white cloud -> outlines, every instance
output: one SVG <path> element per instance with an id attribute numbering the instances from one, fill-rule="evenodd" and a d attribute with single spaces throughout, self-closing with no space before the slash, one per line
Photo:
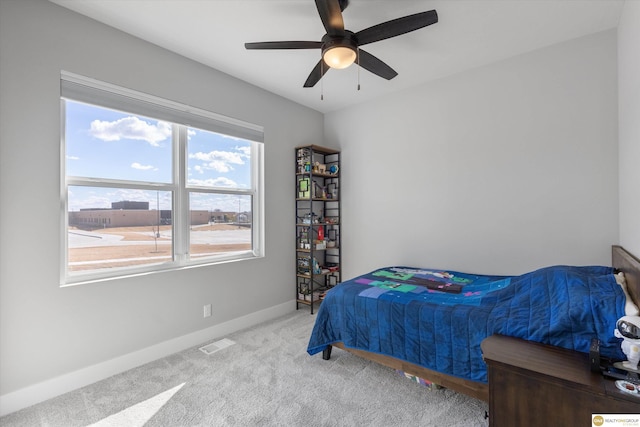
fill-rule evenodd
<path id="1" fill-rule="evenodd" d="M 235 148 L 241 152 L 242 152 L 245 157 L 249 158 L 251 150 L 251 147 L 249 146 L 240 146 Z"/>
<path id="2" fill-rule="evenodd" d="M 206 164 L 206 168 L 215 170 L 216 171 L 221 173 L 225 173 L 230 171 L 233 170 L 233 166 L 232 168 L 228 163 L 221 160 L 216 160 Z"/>
<path id="3" fill-rule="evenodd" d="M 208 153 L 200 152 L 189 154 L 189 158 L 203 161 L 202 168 L 211 169 L 221 173 L 225 173 L 234 169 L 232 165 L 241 165 L 245 164 L 243 153 L 224 151 L 212 151 Z"/>
<path id="4" fill-rule="evenodd" d="M 246 142 L 247 140 L 243 138 L 233 136 L 225 134 L 216 134 L 226 139 L 230 139 L 232 140 Z"/>
<path id="5" fill-rule="evenodd" d="M 170 191 L 151 191 L 138 189 L 94 188 L 88 191 L 82 187 L 71 187 L 69 190 L 69 211 L 77 211 L 81 209 L 110 209 L 112 202 L 122 201 L 124 200 L 149 202 L 150 209 L 156 209 L 158 201 L 160 209 L 171 209 L 172 205 L 172 195 Z"/>
<path id="6" fill-rule="evenodd" d="M 130 116 L 112 122 L 97 120 L 92 121 L 89 133 L 93 136 L 104 141 L 118 141 L 122 139 L 129 139 L 146 141 L 153 146 L 159 146 L 159 142 L 164 140 L 170 137 L 172 132 L 171 124 L 166 122 L 158 121 L 155 125 L 142 120 L 134 116 Z"/>
<path id="7" fill-rule="evenodd" d="M 81 159 L 77 156 L 67 156 L 65 157 L 69 160 L 78 160 Z"/>
<path id="8" fill-rule="evenodd" d="M 234 181 L 225 177 L 217 177 L 219 178 L 202 180 L 192 178 L 187 181 L 191 185 L 205 187 L 234 187 L 232 188 L 238 187 L 238 184 Z"/>
<path id="9" fill-rule="evenodd" d="M 149 165 L 143 165 L 137 162 L 135 162 L 131 164 L 131 166 L 133 169 L 142 170 L 156 170 L 158 169 L 153 167 L 155 166 Z"/>
<path id="10" fill-rule="evenodd" d="M 69 194 L 69 211 L 78 211 L 81 209 L 107 209 L 111 207 L 111 202 L 109 198 L 105 196 L 93 194 L 77 199 L 73 197 L 73 193 L 70 189 Z"/>

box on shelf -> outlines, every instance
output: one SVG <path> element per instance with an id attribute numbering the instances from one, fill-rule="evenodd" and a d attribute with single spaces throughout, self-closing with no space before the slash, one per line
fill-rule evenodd
<path id="1" fill-rule="evenodd" d="M 324 291 L 314 291 L 312 295 L 311 293 L 298 293 L 298 299 L 302 301 L 310 301 L 308 302 L 314 301 L 318 301 L 322 299 L 324 295 Z M 313 298 L 312 297 L 313 294 Z"/>
<path id="2" fill-rule="evenodd" d="M 298 181 L 298 198 L 303 199 L 309 199 L 311 194 L 311 190 L 310 179 L 306 177 L 304 178 L 300 178 Z"/>

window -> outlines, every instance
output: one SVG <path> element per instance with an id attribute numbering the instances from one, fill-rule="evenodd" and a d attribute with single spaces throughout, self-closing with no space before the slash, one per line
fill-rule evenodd
<path id="1" fill-rule="evenodd" d="M 168 269 L 264 256 L 262 183 L 263 169 L 262 128 L 212 113 L 64 72 L 61 80 L 62 226 L 64 246 L 60 279 L 63 285 L 152 272 Z"/>

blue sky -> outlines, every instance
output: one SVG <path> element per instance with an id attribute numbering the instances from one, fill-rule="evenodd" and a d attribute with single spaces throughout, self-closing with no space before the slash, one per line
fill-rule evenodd
<path id="1" fill-rule="evenodd" d="M 72 101 L 66 101 L 66 176 L 102 178 L 146 182 L 170 183 L 172 178 L 172 127 L 169 123 Z M 251 142 L 189 127 L 188 134 L 188 184 L 197 186 L 233 188 L 249 188 L 251 180 L 250 159 Z M 69 210 L 77 210 L 81 208 L 110 208 L 111 202 L 123 200 L 148 201 L 154 210 L 159 197 L 161 209 L 171 209 L 171 193 L 128 189 L 85 187 L 75 187 L 69 188 Z M 250 210 L 250 198 L 233 195 L 211 195 L 200 193 L 191 197 L 191 209 L 238 211 L 239 199 L 241 211 Z"/>

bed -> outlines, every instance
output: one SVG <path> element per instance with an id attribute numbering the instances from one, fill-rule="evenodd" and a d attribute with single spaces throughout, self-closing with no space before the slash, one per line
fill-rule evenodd
<path id="1" fill-rule="evenodd" d="M 312 355 L 322 352 L 325 359 L 330 359 L 332 346 L 389 367 L 485 401 L 489 401 L 489 389 L 480 344 L 483 339 L 494 334 L 507 335 L 588 353 L 591 338 L 600 338 L 602 355 L 614 359 L 624 359 L 619 343 L 612 333 L 618 318 L 633 310 L 634 305 L 626 303 L 640 301 L 640 261 L 621 247 L 615 245 L 612 249 L 612 266 L 551 266 L 519 276 L 493 276 L 399 266 L 379 269 L 340 284 L 327 293 L 319 309 L 307 350 Z M 626 289 L 621 286 L 618 270 L 624 274 Z"/>

